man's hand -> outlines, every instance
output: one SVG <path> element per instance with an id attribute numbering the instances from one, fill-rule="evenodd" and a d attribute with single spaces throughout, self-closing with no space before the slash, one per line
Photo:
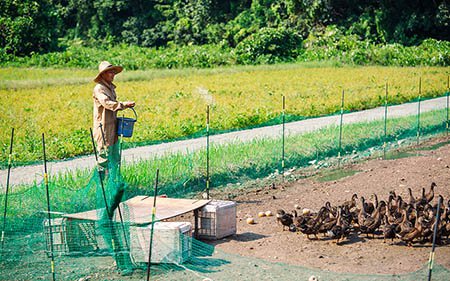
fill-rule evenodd
<path id="1" fill-rule="evenodd" d="M 135 102 L 133 101 L 125 101 L 127 102 L 123 102 L 123 105 L 127 108 L 131 108 L 135 106 Z"/>

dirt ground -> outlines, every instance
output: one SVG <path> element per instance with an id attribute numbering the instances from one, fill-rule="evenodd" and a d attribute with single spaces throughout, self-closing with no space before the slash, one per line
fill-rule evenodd
<path id="1" fill-rule="evenodd" d="M 403 151 L 393 155 L 410 157 L 386 160 L 376 158 L 360 160 L 343 164 L 338 173 L 349 176 L 332 179 L 336 174 L 336 169 L 318 169 L 312 168 L 293 171 L 284 184 L 271 185 L 275 180 L 270 177 L 211 191 L 211 198 L 233 200 L 237 202 L 237 234 L 217 241 L 203 241 L 214 245 L 217 251 L 239 256 L 259 258 L 252 263 L 262 262 L 260 268 L 266 267 L 263 261 L 276 262 L 278 267 L 285 268 L 287 264 L 342 273 L 373 274 L 395 274 L 410 273 L 421 269 L 427 263 L 431 249 L 431 243 L 415 243 L 411 248 L 399 240 L 384 242 L 380 235 L 370 239 L 363 235 L 354 235 L 338 245 L 333 241 L 320 235 L 318 240 L 308 240 L 306 236 L 299 232 L 283 231 L 282 226 L 277 224 L 275 216 L 258 218 L 258 212 L 272 211 L 274 215 L 279 208 L 290 212 L 299 204 L 299 211 L 306 208 L 316 211 L 328 201 L 333 205 L 338 205 L 349 199 L 355 193 L 372 201 L 374 192 L 380 200 L 387 200 L 389 191 L 394 191 L 407 199 L 407 187 L 411 188 L 417 198 L 424 187 L 428 191 L 432 182 L 436 183 L 434 204 L 439 193 L 444 197 L 446 203 L 450 196 L 450 138 L 439 137 L 422 143 L 419 147 L 408 148 L 406 155 Z M 94 281 L 107 280 L 144 280 L 147 271 L 137 270 L 130 276 L 122 276 L 116 272 L 112 256 L 99 257 L 77 257 L 61 259 L 57 258 L 57 271 L 60 276 L 73 276 L 72 280 Z M 37 253 L 32 259 L 23 261 L 20 267 L 16 264 L 7 264 L 14 269 L 2 275 L 2 267 L 0 264 L 0 280 L 50 280 L 48 269 L 49 262 L 43 253 Z M 435 262 L 450 270 L 450 241 L 436 247 Z M 192 272 L 181 271 L 172 274 L 170 279 L 166 272 L 159 275 L 156 280 L 210 280 L 201 278 L 192 279 Z M 277 280 L 266 276 L 264 271 L 259 270 L 260 276 L 251 275 L 249 280 Z M 231 271 L 242 272 L 244 264 L 232 264 Z M 226 279 L 218 271 L 219 277 L 211 280 L 243 280 L 240 276 Z M 257 223 L 252 225 L 246 223 L 247 217 L 253 217 Z M 192 215 L 185 215 L 181 220 L 192 219 Z"/>
<path id="2" fill-rule="evenodd" d="M 319 179 L 331 171 L 322 171 L 318 172 L 313 170 L 294 172 L 293 176 L 300 179 L 282 185 L 275 185 L 275 189 L 270 185 L 262 186 L 248 189 L 244 187 L 233 193 L 231 191 L 212 194 L 213 198 L 231 196 L 237 203 L 237 234 L 213 243 L 217 249 L 244 256 L 255 257 L 275 262 L 279 262 L 337 272 L 387 274 L 412 272 L 422 268 L 428 261 L 432 243 L 416 243 L 410 248 L 398 239 L 384 243 L 382 237 L 368 238 L 364 235 L 353 236 L 338 245 L 332 241 L 319 235 L 320 240 L 308 240 L 306 236 L 299 232 L 283 231 L 281 225 L 277 224 L 275 216 L 258 218 L 258 212 L 272 211 L 275 215 L 277 209 L 292 211 L 297 203 L 301 209 L 306 208 L 317 211 L 328 201 L 334 206 L 351 199 L 353 192 L 371 201 L 375 192 L 379 199 L 387 201 L 389 191 L 393 190 L 404 198 L 408 198 L 407 188 L 410 187 L 417 198 L 420 194 L 423 187 L 428 191 L 432 182 L 436 183 L 434 204 L 439 193 L 444 197 L 444 203 L 450 198 L 450 145 L 447 138 L 441 137 L 423 143 L 418 147 L 409 148 L 410 157 L 388 160 L 370 159 L 343 166 L 343 172 L 359 171 L 354 175 L 330 181 L 323 181 Z M 435 261 L 450 270 L 450 243 L 436 247 Z M 256 224 L 251 225 L 246 222 L 247 217 L 255 218 Z M 316 175 L 304 178 L 307 173 L 316 173 Z"/>

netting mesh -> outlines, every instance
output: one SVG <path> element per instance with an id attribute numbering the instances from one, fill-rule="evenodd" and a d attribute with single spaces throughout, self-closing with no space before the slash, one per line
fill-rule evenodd
<path id="1" fill-rule="evenodd" d="M 283 138 L 266 138 L 245 142 L 234 141 L 224 144 L 220 141 L 211 141 L 207 155 L 204 150 L 166 154 L 136 163 L 121 163 L 114 153 L 109 154 L 108 169 L 99 171 L 93 162 L 93 170 L 81 171 L 68 175 L 51 176 L 47 186 L 45 181 L 27 186 L 13 186 L 7 195 L 3 192 L 0 197 L 0 208 L 7 211 L 1 222 L 5 227 L 3 231 L 0 264 L 0 280 L 50 280 L 53 272 L 58 280 L 75 280 L 92 275 L 94 280 L 122 280 L 123 276 L 133 271 L 133 278 L 143 279 L 148 268 L 150 236 L 153 231 L 153 242 L 151 274 L 153 280 L 276 280 L 307 280 L 311 275 L 320 276 L 322 280 L 415 280 L 425 278 L 428 268 L 402 275 L 361 275 L 329 272 L 280 263 L 273 263 L 260 259 L 229 254 L 216 250 L 213 246 L 192 237 L 193 224 L 183 221 L 157 222 L 150 224 L 138 225 L 129 209 L 120 203 L 137 195 L 153 195 L 157 169 L 161 169 L 158 194 L 176 198 L 193 198 L 210 188 L 219 188 L 232 183 L 280 174 L 288 169 L 313 165 L 318 168 L 376 154 L 382 155 L 383 151 L 418 142 L 422 139 L 441 133 L 447 133 L 447 108 L 413 116 L 361 123 L 348 124 L 341 127 L 334 125 L 312 132 L 301 134 L 288 134 Z M 448 280 L 450 273 L 448 269 L 435 264 L 432 276 L 438 280 Z M 65 215 L 94 210 L 96 215 L 88 219 L 75 219 Z M 46 191 L 48 187 L 50 197 L 51 221 L 48 217 Z M 120 142 L 110 151 L 120 151 Z M 205 136 L 206 131 L 196 134 Z"/>

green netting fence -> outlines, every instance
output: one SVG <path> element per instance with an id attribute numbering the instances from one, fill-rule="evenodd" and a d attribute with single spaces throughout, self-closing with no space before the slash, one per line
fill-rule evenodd
<path id="1" fill-rule="evenodd" d="M 153 196 L 157 168 L 161 171 L 158 180 L 158 194 L 176 198 L 198 198 L 199 194 L 208 197 L 210 189 L 219 189 L 226 185 L 264 177 L 272 177 L 278 180 L 290 180 L 287 170 L 310 166 L 318 168 L 341 164 L 348 161 L 373 155 L 387 157 L 386 152 L 440 134 L 448 134 L 448 108 L 421 113 L 419 106 L 416 115 L 401 117 L 381 119 L 375 121 L 347 124 L 344 106 L 336 123 L 320 129 L 300 134 L 288 134 L 283 120 L 302 119 L 284 113 L 270 124 L 276 124 L 281 120 L 282 126 L 271 128 L 279 133 L 278 137 L 257 139 L 243 142 L 233 139 L 225 141 L 209 137 L 217 133 L 207 125 L 205 130 L 196 134 L 206 138 L 200 140 L 208 143 L 208 148 L 160 155 L 147 160 L 136 162 L 115 161 L 113 155 L 108 162 L 108 173 L 99 173 L 93 161 L 92 169 L 61 175 L 48 175 L 42 170 L 42 181 L 31 185 L 11 186 L 8 193 L 3 192 L 0 197 L 0 209 L 6 213 L 1 221 L 2 229 L 2 245 L 0 261 L 0 280 L 52 280 L 76 280 L 90 276 L 91 280 L 142 280 L 147 276 L 150 234 L 154 233 L 150 275 L 152 280 L 307 280 L 311 275 L 320 276 L 321 280 L 411 280 L 424 279 L 428 272 L 428 268 L 406 274 L 396 275 L 369 275 L 336 273 L 235 255 L 219 251 L 207 243 L 192 237 L 193 223 L 176 221 L 139 225 L 128 208 L 118 203 L 138 195 Z M 436 264 L 433 270 L 434 280 L 446 280 L 450 278 L 450 270 Z M 74 219 L 66 215 L 92 210 L 90 219 Z M 111 151 L 120 151 L 117 147 Z M 132 272 L 132 277 L 125 276 Z"/>

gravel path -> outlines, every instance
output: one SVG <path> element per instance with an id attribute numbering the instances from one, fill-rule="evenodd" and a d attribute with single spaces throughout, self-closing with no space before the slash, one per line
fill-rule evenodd
<path id="1" fill-rule="evenodd" d="M 176 152 L 190 152 L 204 148 L 206 145 L 206 137 L 192 139 L 127 149 L 123 151 L 123 160 L 128 163 L 147 159 L 156 156 Z M 244 142 L 259 138 L 273 138 L 280 137 L 281 131 L 281 125 L 276 125 L 259 128 L 239 131 L 216 135 L 210 137 L 210 143 L 215 144 L 223 144 L 238 141 Z M 300 134 L 316 130 L 331 125 L 339 125 L 339 115 L 323 117 L 288 123 L 285 125 L 286 133 L 291 135 Z M 64 161 L 50 162 L 47 164 L 49 176 L 82 169 L 91 169 L 95 164 L 94 156 L 90 155 Z M 18 167 L 11 170 L 10 181 L 10 185 L 27 184 L 41 181 L 43 177 L 43 164 L 33 165 Z M 378 107 L 378 108 L 345 114 L 343 120 L 344 124 L 379 120 L 384 118 L 384 107 Z M 417 102 L 388 107 L 388 117 L 392 118 L 417 114 L 418 108 Z M 446 106 L 446 97 L 442 97 L 423 101 L 421 103 L 421 112 L 425 112 L 445 108 Z M 7 170 L 0 170 L 0 186 L 6 186 Z"/>

